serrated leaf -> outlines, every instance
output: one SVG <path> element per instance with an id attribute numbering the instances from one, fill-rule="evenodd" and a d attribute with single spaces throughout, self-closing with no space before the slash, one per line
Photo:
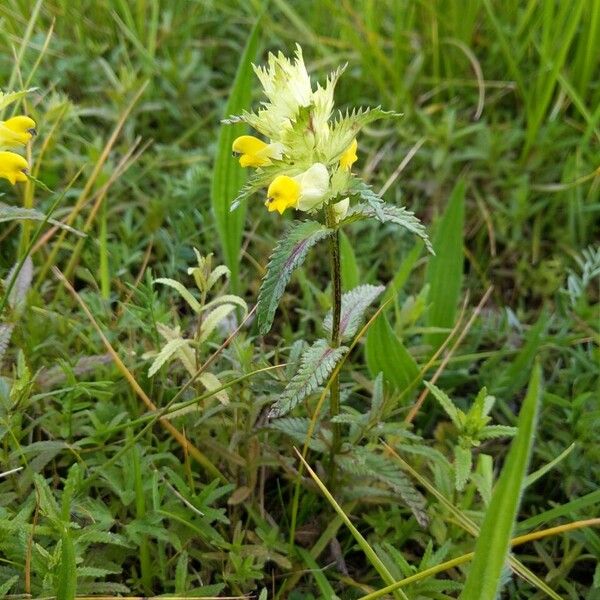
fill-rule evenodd
<path id="1" fill-rule="evenodd" d="M 398 493 L 413 513 L 417 521 L 422 527 L 427 527 L 429 520 L 425 509 L 426 501 L 422 494 L 417 490 L 407 475 L 396 466 L 393 461 L 380 454 L 375 453 L 365 448 L 356 448 L 350 456 L 337 456 L 336 460 L 344 471 L 357 476 L 369 477 L 386 484 Z"/>
<path id="2" fill-rule="evenodd" d="M 223 385 L 217 376 L 210 372 L 206 372 L 201 374 L 198 378 L 204 387 L 209 391 L 220 390 L 215 393 L 215 397 L 223 404 L 228 404 L 229 400 L 228 394 L 226 389 L 219 389 L 224 387 Z"/>
<path id="3" fill-rule="evenodd" d="M 9 579 L 0 584 L 0 597 L 2 597 L 6 596 L 15 583 L 18 581 L 19 577 L 17 574 Z"/>
<path id="4" fill-rule="evenodd" d="M 453 402 L 445 392 L 432 383 L 425 381 L 425 385 L 433 395 L 450 418 L 455 426 L 460 429 L 463 427 L 465 420 L 465 415 Z"/>
<path id="5" fill-rule="evenodd" d="M 311 421 L 310 419 L 297 417 L 284 417 L 276 420 L 269 424 L 269 428 L 283 433 L 295 441 L 301 444 L 305 443 Z M 313 431 L 313 436 L 309 441 L 309 448 L 319 452 L 326 452 L 327 448 L 326 444 L 321 440 L 315 438 Z"/>
<path id="6" fill-rule="evenodd" d="M 30 287 L 33 275 L 33 263 L 31 257 L 27 256 L 24 261 L 20 270 L 17 274 L 9 294 L 8 301 L 12 309 L 18 311 L 23 308 L 26 295 Z M 11 270 L 5 280 L 6 287 L 13 281 L 17 267 L 18 269 L 19 263 L 16 263 Z"/>
<path id="7" fill-rule="evenodd" d="M 270 330 L 277 306 L 292 273 L 304 261 L 309 249 L 322 239 L 332 234 L 332 230 L 315 221 L 305 221 L 291 225 L 275 247 L 267 267 L 267 271 L 259 293 L 257 313 L 259 332 L 264 335 Z"/>
<path id="8" fill-rule="evenodd" d="M 150 378 L 154 376 L 167 361 L 183 347 L 189 345 L 189 340 L 180 337 L 169 341 L 167 343 L 161 350 L 153 362 L 148 371 L 148 377 Z"/>
<path id="9" fill-rule="evenodd" d="M 428 250 L 431 254 L 435 253 L 424 226 L 418 218 L 410 211 L 405 208 L 390 204 L 385 202 L 366 184 L 359 180 L 354 180 L 350 193 L 359 197 L 363 201 L 351 208 L 347 216 L 341 224 L 344 224 L 363 217 L 375 218 L 383 223 L 392 223 L 403 227 L 423 240 Z"/>
<path id="10" fill-rule="evenodd" d="M 481 440 L 490 439 L 501 437 L 510 437 L 515 435 L 518 430 L 514 427 L 510 426 L 498 425 L 492 425 L 484 427 L 478 434 L 478 438 Z"/>
<path id="11" fill-rule="evenodd" d="M 454 454 L 455 486 L 458 491 L 462 491 L 470 475 L 472 467 L 472 453 L 470 448 L 464 448 L 458 444 L 454 449 Z"/>
<path id="12" fill-rule="evenodd" d="M 4 93 L 0 91 L 0 111 L 2 111 L 8 106 L 18 100 L 24 97 L 29 93 L 34 91 L 38 88 L 28 88 L 30 89 Z"/>
<path id="13" fill-rule="evenodd" d="M 185 300 L 195 313 L 200 313 L 202 309 L 202 305 L 200 303 L 184 285 L 177 281 L 173 279 L 167 278 L 159 278 L 155 280 L 154 279 L 154 283 L 158 283 L 169 286 L 177 291 L 184 300 Z"/>
<path id="14" fill-rule="evenodd" d="M 35 209 L 26 208 L 8 205 L 4 203 L 0 202 L 0 223 L 16 220 L 23 220 L 46 221 L 55 226 L 81 237 L 86 237 L 86 234 L 57 220 L 48 217 L 43 213 Z"/>
<path id="15" fill-rule="evenodd" d="M 481 527 L 475 548 L 475 553 L 460 600 L 495 600 L 498 596 L 503 580 L 502 576 L 509 550 L 509 546 L 521 497 L 532 448 L 541 389 L 541 368 L 537 364 L 533 371 L 526 396 L 518 418 L 518 432 L 512 443 L 500 476 L 494 490 Z"/>
<path id="16" fill-rule="evenodd" d="M 269 411 L 268 418 L 275 418 L 287 414 L 300 402 L 307 396 L 315 391 L 320 385 L 324 383 L 346 351 L 346 347 L 342 346 L 335 348 L 331 348 L 326 340 L 319 339 L 303 353 L 299 370 L 288 384 L 280 397 Z"/>
<path id="17" fill-rule="evenodd" d="M 377 120 L 388 118 L 398 118 L 403 115 L 390 111 L 385 111 L 379 106 L 374 108 L 366 108 L 360 107 L 344 114 L 340 111 L 337 117 L 330 126 L 330 133 L 326 141 L 322 144 L 320 149 L 328 162 L 333 162 L 339 159 L 341 155 L 348 147 L 361 129 L 365 126 Z"/>
<path id="18" fill-rule="evenodd" d="M 341 311 L 340 316 L 340 328 L 339 333 L 342 340 L 352 339 L 356 333 L 366 310 L 384 290 L 384 286 L 377 286 L 366 284 L 357 287 L 350 291 L 342 295 Z M 326 331 L 331 332 L 332 322 L 332 311 L 330 310 L 326 316 L 323 325 Z"/>
<path id="19" fill-rule="evenodd" d="M 219 323 L 225 319 L 229 314 L 235 310 L 236 305 L 229 303 L 220 305 L 215 308 L 206 315 L 205 316 L 202 322 L 197 342 L 201 343 L 207 340 Z"/>

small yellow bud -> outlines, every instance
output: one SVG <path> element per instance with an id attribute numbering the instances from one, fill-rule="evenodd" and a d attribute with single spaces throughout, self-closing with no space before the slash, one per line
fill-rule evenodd
<path id="1" fill-rule="evenodd" d="M 358 146 L 356 138 L 355 138 L 341 156 L 339 163 L 342 168 L 350 170 L 353 164 L 357 159 L 357 148 Z"/>
<path id="2" fill-rule="evenodd" d="M 26 173 L 28 168 L 28 164 L 25 158 L 13 152 L 1 151 L 0 154 L 0 178 L 6 179 L 13 185 L 17 182 L 22 182 L 27 181 Z"/>
<path id="3" fill-rule="evenodd" d="M 36 133 L 35 129 L 36 125 L 35 121 L 29 117 L 22 115 L 13 117 L 0 123 L 0 144 L 7 146 L 25 145 Z"/>
<path id="4" fill-rule="evenodd" d="M 281 214 L 288 208 L 296 208 L 299 200 L 301 188 L 299 183 L 294 179 L 288 176 L 282 175 L 278 175 L 271 183 L 267 192 L 267 199 L 265 203 L 270 213 L 276 210 Z"/>

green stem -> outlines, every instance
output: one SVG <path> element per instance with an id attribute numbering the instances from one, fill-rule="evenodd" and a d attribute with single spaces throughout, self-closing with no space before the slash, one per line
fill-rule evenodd
<path id="1" fill-rule="evenodd" d="M 340 346 L 341 291 L 340 232 L 336 227 L 334 234 L 329 237 L 329 242 L 331 265 L 332 287 L 332 314 L 331 345 L 332 349 Z M 340 391 L 339 376 L 337 372 L 333 377 L 330 389 L 330 418 L 336 417 L 340 412 Z M 340 447 L 340 423 L 332 423 L 332 441 L 330 461 L 330 486 L 332 486 L 335 473 L 335 457 Z M 326 214 L 326 222 L 329 227 L 335 227 L 335 216 L 332 210 L 328 210 Z"/>

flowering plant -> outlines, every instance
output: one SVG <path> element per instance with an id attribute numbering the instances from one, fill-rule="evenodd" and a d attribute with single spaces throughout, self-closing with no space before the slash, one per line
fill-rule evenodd
<path id="1" fill-rule="evenodd" d="M 27 144 L 36 133 L 36 124 L 30 117 L 23 115 L 18 115 L 0 122 L 0 178 L 6 179 L 12 184 L 27 181 L 27 171 L 29 167 L 27 160 L 21 155 L 9 150 Z M 0 112 L 26 94 L 28 92 L 16 92 L 4 94 L 0 91 Z"/>
<path id="2" fill-rule="evenodd" d="M 274 249 L 259 295 L 257 312 L 259 332 L 265 335 L 271 327 L 277 306 L 294 269 L 301 265 L 311 247 L 327 237 L 329 244 L 332 278 L 332 310 L 323 323 L 330 336 L 329 340 L 319 339 L 306 349 L 300 358 L 300 367 L 269 412 L 269 418 L 281 417 L 289 412 L 328 379 L 349 348 L 342 344 L 355 336 L 365 311 L 383 290 L 383 286 L 363 285 L 342 295 L 339 241 L 339 229 L 351 223 L 368 218 L 400 225 L 423 239 L 428 249 L 432 251 L 425 229 L 417 218 L 404 208 L 385 203 L 363 180 L 351 171 L 357 159 L 357 135 L 365 125 L 383 118 L 396 119 L 402 115 L 377 108 L 357 109 L 334 115 L 334 88 L 345 67 L 333 71 L 323 86 L 313 87 L 304 62 L 301 47 L 297 46 L 294 60 L 290 60 L 281 54 L 269 54 L 267 67 L 253 66 L 266 97 L 257 112 L 247 112 L 225 119 L 226 123 L 246 123 L 262 136 L 244 135 L 234 140 L 232 148 L 242 167 L 256 169 L 232 205 L 232 210 L 261 188 L 267 188 L 265 204 L 268 210 L 282 214 L 289 208 L 309 215 L 310 219 L 293 222 Z M 332 417 L 332 456 L 339 450 L 339 425 L 335 418 L 339 414 L 340 394 L 338 375 L 331 380 L 330 412 Z"/>

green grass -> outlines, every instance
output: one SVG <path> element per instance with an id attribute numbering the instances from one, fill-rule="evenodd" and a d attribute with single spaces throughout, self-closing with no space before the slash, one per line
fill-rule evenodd
<path id="1" fill-rule="evenodd" d="M 463 490 L 456 490 L 454 460 L 458 431 L 420 382 L 432 380 L 465 412 L 483 386 L 496 396 L 491 423 L 515 426 L 537 363 L 544 382 L 529 473 L 544 469 L 522 492 L 514 531 L 520 534 L 599 516 L 599 258 L 600 1 L 472 0 L 332 2 L 143 0 L 7 1 L 0 6 L 0 89 L 37 88 L 16 108 L 37 120 L 39 133 L 31 149 L 32 181 L 13 188 L 0 179 L 3 204 L 40 211 L 27 222 L 3 211 L 0 226 L 0 445 L 0 588 L 0 595 L 71 598 L 75 595 L 239 596 L 266 589 L 267 598 L 360 598 L 407 577 L 400 589 L 409 599 L 473 597 L 467 555 L 475 550 L 474 570 L 486 567 L 474 538 L 490 536 L 490 519 L 502 519 L 502 553 L 512 532 L 512 516 L 497 508 L 502 493 L 518 499 L 524 465 L 515 466 L 509 438 L 490 439 L 473 449 L 473 471 Z M 342 284 L 345 291 L 361 283 L 386 283 L 381 302 L 390 301 L 347 358 L 342 374 L 341 451 L 336 484 L 324 497 L 300 466 L 293 447 L 308 447 L 307 461 L 322 480 L 332 431 L 314 413 L 321 394 L 313 394 L 275 427 L 266 427 L 264 416 L 293 374 L 304 343 L 323 333 L 322 314 L 329 308 L 328 265 L 319 248 L 291 278 L 269 336 L 259 336 L 253 317 L 223 346 L 235 323 L 215 332 L 201 355 L 230 397 L 226 405 L 176 362 L 147 377 L 165 324 L 191 337 L 199 323 L 185 301 L 152 280 L 164 276 L 194 287 L 186 268 L 196 263 L 193 247 L 233 269 L 232 288 L 254 307 L 269 254 L 288 221 L 267 213 L 258 194 L 233 218 L 226 211 L 244 177 L 228 150 L 233 131 L 219 125 L 224 115 L 258 103 L 258 84 L 249 77 L 248 60 L 264 60 L 266 50 L 290 52 L 298 41 L 315 78 L 347 61 L 335 101 L 341 106 L 372 105 L 404 113 L 402 120 L 371 126 L 360 136 L 357 169 L 390 202 L 408 206 L 428 226 L 437 254 L 433 259 L 391 225 L 355 223 L 342 236 Z M 501 579 L 505 598 L 600 598 L 600 531 L 587 525 L 514 547 L 506 569 L 496 560 L 491 588 Z M 40 219 L 48 215 L 88 234 L 83 239 Z M 490 298 L 470 323 L 476 305 L 492 285 Z M 460 322 L 442 353 L 433 353 Z M 74 285 L 70 292 L 54 269 Z M 337 514 L 325 496 L 333 492 Z"/>

